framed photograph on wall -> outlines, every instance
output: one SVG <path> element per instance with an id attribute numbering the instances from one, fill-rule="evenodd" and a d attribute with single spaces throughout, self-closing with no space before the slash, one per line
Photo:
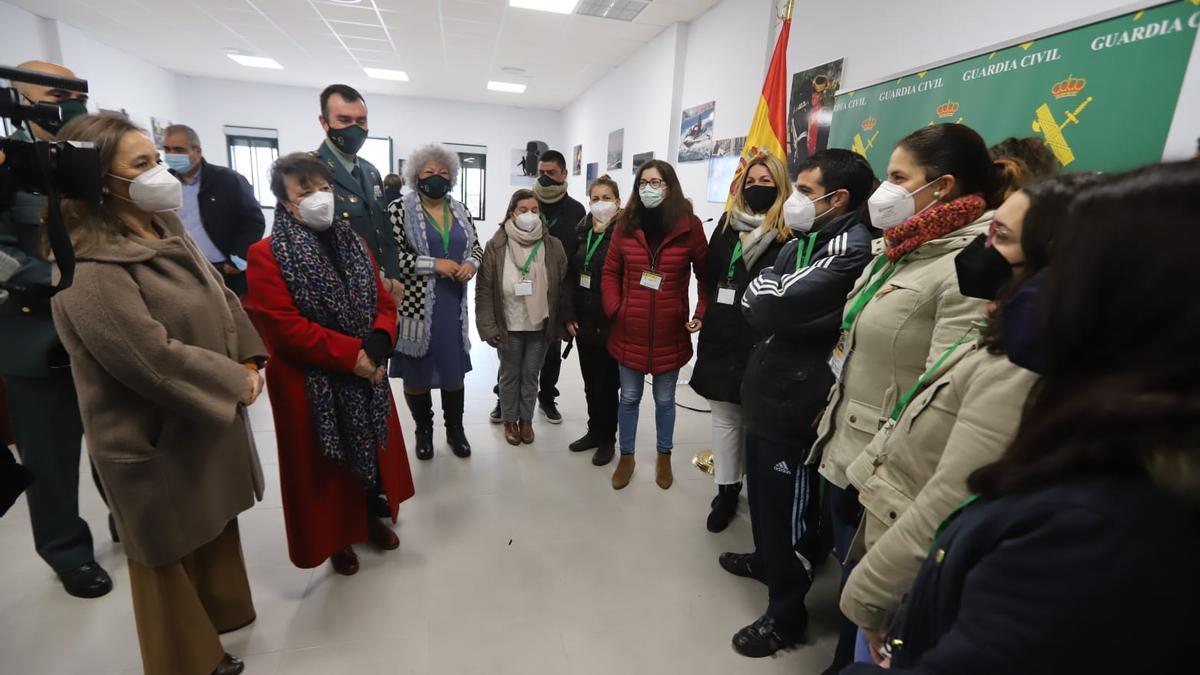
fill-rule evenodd
<path id="1" fill-rule="evenodd" d="M 637 171 L 647 162 L 654 159 L 654 152 L 650 152 L 638 153 L 633 155 L 631 165 L 632 163 L 632 172 L 636 175 Z"/>
<path id="2" fill-rule="evenodd" d="M 726 203 L 730 194 L 730 188 L 741 158 L 736 155 L 709 158 L 706 198 L 709 203 Z"/>
<path id="3" fill-rule="evenodd" d="M 714 136 L 715 101 L 711 101 L 683 111 L 680 129 L 680 143 L 678 161 L 685 162 L 706 160 L 711 156 Z"/>
<path id="4" fill-rule="evenodd" d="M 593 181 L 599 176 L 599 162 L 593 162 L 586 165 L 586 180 L 589 185 Z"/>
<path id="5" fill-rule="evenodd" d="M 536 163 L 530 164 L 529 159 L 529 155 L 525 149 L 512 149 L 510 155 L 510 165 L 509 169 L 510 181 L 510 185 L 528 187 L 532 186 L 535 177 L 537 173 L 537 167 Z"/>
<path id="6" fill-rule="evenodd" d="M 607 170 L 611 171 L 622 167 L 623 159 L 623 154 L 624 128 L 613 131 L 609 135 L 607 153 Z"/>
<path id="7" fill-rule="evenodd" d="M 788 107 L 787 130 L 789 172 L 792 177 L 796 176 L 798 165 L 814 154 L 827 147 L 834 108 L 835 94 L 840 87 L 844 60 L 838 60 L 798 72 L 793 77 Z"/>
<path id="8" fill-rule="evenodd" d="M 573 151 L 572 175 L 581 175 L 582 163 L 582 145 L 575 145 Z"/>

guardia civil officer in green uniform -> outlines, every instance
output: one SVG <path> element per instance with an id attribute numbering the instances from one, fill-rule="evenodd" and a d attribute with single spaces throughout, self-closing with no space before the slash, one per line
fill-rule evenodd
<path id="1" fill-rule="evenodd" d="M 92 536 L 87 523 L 79 516 L 78 498 L 81 446 L 83 427 L 69 361 L 54 326 L 46 289 L 52 282 L 52 265 L 43 254 L 41 223 L 47 200 L 39 195 L 18 191 L 8 203 L 0 207 L 0 253 L 19 265 L 8 283 L 10 296 L 0 304 L 0 375 L 4 379 L 14 438 L 24 466 L 35 476 L 26 493 L 37 554 L 56 572 L 69 595 L 94 599 L 111 591 L 113 581 L 95 560 Z M 29 130 L 38 141 L 49 141 L 68 119 L 86 113 L 86 93 L 14 81 L 23 104 L 44 103 L 60 107 L 62 122 L 43 126 L 30 123 Z M 31 60 L 18 68 L 75 79 L 75 73 L 57 64 Z M 26 141 L 32 140 L 28 131 L 18 130 L 11 138 Z"/>
<path id="2" fill-rule="evenodd" d="M 387 208 L 380 174 L 376 167 L 357 154 L 368 136 L 367 108 L 365 100 L 357 90 L 345 84 L 334 84 L 325 88 L 320 95 L 321 115 L 319 119 L 327 137 L 314 154 L 326 162 L 334 177 L 335 217 L 347 220 L 351 226 L 366 242 L 385 278 L 384 285 L 398 301 L 403 288 L 397 281 L 400 272 L 397 246 L 387 214 Z"/>

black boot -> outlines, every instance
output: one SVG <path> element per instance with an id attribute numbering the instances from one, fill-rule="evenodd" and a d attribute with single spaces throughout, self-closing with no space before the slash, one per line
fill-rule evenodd
<path id="1" fill-rule="evenodd" d="M 428 460 L 433 458 L 433 421 L 432 398 L 429 392 L 421 394 L 411 394 L 405 393 L 405 398 L 416 425 L 415 437 L 416 443 L 415 453 L 418 460 Z"/>
<path id="2" fill-rule="evenodd" d="M 604 466 L 611 462 L 614 456 L 615 443 L 612 441 L 601 442 L 593 455 L 592 460 L 593 465 L 598 466 Z"/>
<path id="3" fill-rule="evenodd" d="M 580 438 L 570 443 L 568 447 L 571 452 L 582 452 L 600 447 L 600 443 L 596 437 L 592 435 L 590 429 Z"/>
<path id="4" fill-rule="evenodd" d="M 732 640 L 733 648 L 741 655 L 753 658 L 761 658 L 770 656 L 780 651 L 794 648 L 799 642 L 798 636 L 803 633 L 803 628 L 807 623 L 807 611 L 799 618 L 800 630 L 793 632 L 784 630 L 770 615 L 764 615 L 752 624 L 745 627 L 736 633 Z"/>
<path id="5" fill-rule="evenodd" d="M 462 458 L 471 457 L 471 448 L 464 431 L 463 424 L 464 400 L 464 390 L 460 389 L 451 391 L 443 389 L 441 393 L 444 423 L 445 423 L 448 445 L 455 456 Z"/>
<path id="6" fill-rule="evenodd" d="M 717 533 L 726 529 L 736 513 L 741 487 L 741 482 L 733 484 L 718 486 L 718 496 L 713 500 L 711 510 L 707 520 L 707 529 L 711 532 Z"/>

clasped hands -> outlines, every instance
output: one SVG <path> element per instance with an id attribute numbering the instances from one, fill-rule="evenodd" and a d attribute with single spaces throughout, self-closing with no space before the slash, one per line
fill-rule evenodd
<path id="1" fill-rule="evenodd" d="M 468 282 L 476 273 L 476 268 L 474 263 L 459 263 L 449 259 L 440 258 L 435 260 L 435 273 L 442 277 L 456 280 L 462 283 Z"/>
<path id="2" fill-rule="evenodd" d="M 368 380 L 373 385 L 377 385 L 383 382 L 387 376 L 385 366 L 381 365 L 376 365 L 370 358 L 365 351 L 360 349 L 358 353 L 357 360 L 353 370 L 353 374 Z"/>

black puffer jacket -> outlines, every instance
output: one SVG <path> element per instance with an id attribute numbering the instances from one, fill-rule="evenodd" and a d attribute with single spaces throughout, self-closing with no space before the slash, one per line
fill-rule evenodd
<path id="1" fill-rule="evenodd" d="M 588 234 L 592 228 L 592 217 L 589 213 L 579 224 L 576 233 L 577 247 L 571 256 L 567 281 L 572 302 L 566 320 L 579 322 L 579 328 L 575 339 L 581 344 L 603 348 L 606 344 L 611 322 L 605 314 L 601 300 L 601 275 L 611 242 L 613 230 L 619 219 L 614 217 L 602 235 L 593 235 L 592 243 L 596 244 L 596 236 L 600 236 L 601 240 L 590 260 L 590 264 L 585 266 L 588 243 Z M 580 284 L 582 273 L 590 274 L 590 286 L 584 289 Z"/>
<path id="2" fill-rule="evenodd" d="M 748 287 L 740 305 L 747 322 L 757 333 L 768 336 L 760 342 L 748 359 L 741 390 L 745 426 L 755 433 L 778 442 L 808 446 L 814 436 L 813 421 L 825 405 L 834 378 L 827 363 L 837 339 L 846 297 L 871 258 L 872 234 L 856 213 L 850 213 L 836 218 L 817 231 L 809 265 L 797 269 L 796 261 L 800 245 L 806 242 L 806 236 L 787 243 L 772 267 L 763 271 Z"/>
<path id="3" fill-rule="evenodd" d="M 763 269 L 772 266 L 785 244 L 776 238 L 748 270 L 743 259 L 735 263 L 732 283 L 735 293 L 732 304 L 722 304 L 718 302 L 721 287 L 726 286 L 729 264 L 738 240 L 738 232 L 725 226 L 728 214 L 724 214 L 710 238 L 706 262 L 705 275 L 712 293 L 697 344 L 697 360 L 690 381 L 691 388 L 706 399 L 736 403 L 741 402 L 741 383 L 749 356 L 754 347 L 764 335 L 755 330 L 746 322 L 741 309 L 742 297 L 747 288 Z"/>
<path id="4" fill-rule="evenodd" d="M 1149 674 L 1194 672 L 1197 620 L 1195 610 L 1200 594 L 1200 514 L 1196 504 L 1172 497 L 1146 474 L 1102 474 L 1058 480 L 1039 489 L 972 504 L 948 521 L 918 575 L 893 635 L 903 641 L 893 654 L 892 670 L 856 663 L 841 672 L 856 675 L 970 673 L 974 675 Z"/>

